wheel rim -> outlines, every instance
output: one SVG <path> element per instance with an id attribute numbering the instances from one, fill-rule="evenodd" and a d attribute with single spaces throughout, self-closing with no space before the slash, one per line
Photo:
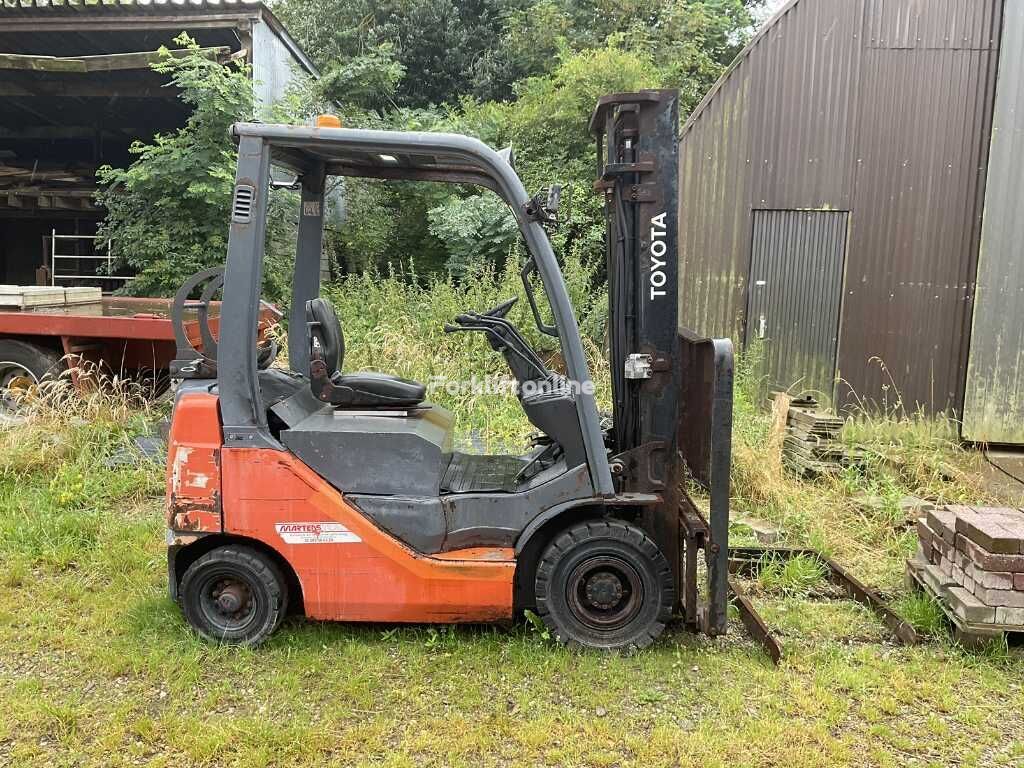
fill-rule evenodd
<path id="1" fill-rule="evenodd" d="M 570 610 L 577 620 L 591 628 L 606 631 L 614 630 L 626 625 L 636 617 L 642 606 L 644 594 L 642 579 L 635 567 L 621 557 L 605 555 L 589 558 L 576 566 L 571 573 L 567 583 L 567 600 Z"/>
<path id="2" fill-rule="evenodd" d="M 206 575 L 199 587 L 199 607 L 205 619 L 218 635 L 224 636 L 243 632 L 256 620 L 259 606 L 258 592 L 253 582 L 238 574 L 220 571 Z"/>
<path id="3" fill-rule="evenodd" d="M 26 367 L 22 364 L 10 361 L 0 361 L 0 411 L 11 411 L 17 408 L 19 397 L 31 387 L 38 383 L 37 377 Z"/>

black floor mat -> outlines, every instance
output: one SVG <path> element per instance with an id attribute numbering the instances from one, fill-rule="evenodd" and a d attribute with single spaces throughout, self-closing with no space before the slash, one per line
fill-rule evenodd
<path id="1" fill-rule="evenodd" d="M 494 492 L 515 492 L 515 478 L 528 462 L 519 457 L 513 456 L 500 456 L 453 453 L 441 482 L 441 493 Z"/>

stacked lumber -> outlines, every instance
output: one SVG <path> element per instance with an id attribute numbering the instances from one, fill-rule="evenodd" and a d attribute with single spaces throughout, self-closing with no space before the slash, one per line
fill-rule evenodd
<path id="1" fill-rule="evenodd" d="M 11 307 L 21 309 L 44 306 L 63 306 L 65 302 L 65 293 L 63 288 L 47 286 L 26 286 L 0 285 L 0 307 Z"/>
<path id="2" fill-rule="evenodd" d="M 101 289 L 93 287 L 28 286 L 0 285 L 0 309 L 28 309 L 44 307 L 61 307 L 69 305 L 78 305 L 99 303 L 102 298 Z"/>
<path id="3" fill-rule="evenodd" d="M 819 410 L 791 406 L 788 411 L 786 426 L 787 433 L 783 441 L 782 452 L 783 464 L 800 476 L 814 476 L 833 471 L 845 465 L 847 456 L 846 450 L 839 440 L 839 434 L 843 426 L 843 420 L 836 416 Z"/>
<path id="4" fill-rule="evenodd" d="M 951 505 L 932 509 L 916 523 L 920 545 L 917 555 L 907 566 L 911 576 L 938 600 L 960 629 L 985 634 L 996 634 L 1007 631 L 1024 631 L 1024 509 L 970 507 Z"/>
<path id="5" fill-rule="evenodd" d="M 101 302 L 102 298 L 102 290 L 97 287 L 86 287 L 67 287 L 63 289 L 65 294 L 65 304 L 70 305 L 92 304 Z"/>

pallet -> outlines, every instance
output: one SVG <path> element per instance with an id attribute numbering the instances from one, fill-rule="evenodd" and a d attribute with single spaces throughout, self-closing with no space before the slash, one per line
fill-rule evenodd
<path id="1" fill-rule="evenodd" d="M 919 589 L 934 598 L 953 627 L 955 642 L 968 649 L 981 649 L 995 642 L 1005 642 L 1007 635 L 1024 633 L 1024 625 L 971 620 L 976 610 L 989 608 L 960 586 L 948 581 L 937 567 L 925 561 L 921 552 L 907 562 L 906 579 L 908 587 Z"/>
<path id="2" fill-rule="evenodd" d="M 837 471 L 846 465 L 846 449 L 838 438 L 844 422 L 839 417 L 812 409 L 790 406 L 787 413 L 786 432 L 782 446 L 783 465 L 799 476 L 812 477 Z"/>

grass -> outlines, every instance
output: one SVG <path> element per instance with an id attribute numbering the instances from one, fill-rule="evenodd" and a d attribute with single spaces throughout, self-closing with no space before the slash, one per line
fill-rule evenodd
<path id="1" fill-rule="evenodd" d="M 905 593 L 898 577 L 913 541 L 898 503 L 904 493 L 951 500 L 984 498 L 972 455 L 961 451 L 943 428 L 911 420 L 883 427 L 864 421 L 850 426 L 876 453 L 865 469 L 814 482 L 799 481 L 781 471 L 772 419 L 750 398 L 741 369 L 736 425 L 735 508 L 782 525 L 789 543 L 821 547 L 870 583 L 896 596 L 903 615 L 933 635 L 925 645 L 897 647 L 873 615 L 850 601 L 819 598 L 820 575 L 814 562 L 768 563 L 755 600 L 783 639 L 787 655 L 776 670 L 734 619 L 725 638 L 693 636 L 675 626 L 650 650 L 630 657 L 572 652 L 553 645 L 531 621 L 511 627 L 408 627 L 330 624 L 290 619 L 265 647 L 253 650 L 212 647 L 197 640 L 166 595 L 162 512 L 163 468 L 143 460 L 125 465 L 134 435 L 149 429 L 160 414 L 136 408 L 133 396 L 43 399 L 32 405 L 27 423 L 0 431 L 0 766 L 421 766 L 446 765 L 627 766 L 1018 766 L 1024 763 L 1024 660 L 1016 647 L 976 655 L 957 648 L 933 606 Z M 368 301 L 363 324 L 349 327 L 350 354 L 356 363 L 413 375 L 470 371 L 478 362 L 501 371 L 477 339 L 436 335 L 421 344 L 415 335 L 456 308 L 485 308 L 493 295 L 466 295 L 444 285 L 405 294 L 394 283 L 352 280 L 335 296 L 350 315 L 360 294 Z M 514 403 L 452 398 L 464 428 L 500 443 L 523 435 Z M 397 326 L 383 331 L 373 317 L 404 300 Z"/>
<path id="2" fill-rule="evenodd" d="M 759 570 L 757 580 L 760 587 L 766 590 L 780 592 L 787 596 L 800 596 L 807 597 L 816 587 L 820 586 L 827 573 L 826 567 L 818 560 L 810 556 L 802 554 L 789 559 L 767 556 Z"/>

